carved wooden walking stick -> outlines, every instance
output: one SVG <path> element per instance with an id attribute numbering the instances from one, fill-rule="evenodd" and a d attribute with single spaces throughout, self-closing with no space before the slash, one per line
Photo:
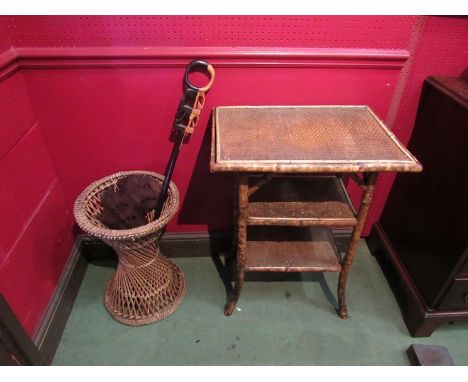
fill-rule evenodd
<path id="1" fill-rule="evenodd" d="M 110 229 L 126 229 L 138 227 L 159 219 L 167 198 L 168 191 L 176 161 L 182 144 L 186 136 L 192 134 L 196 125 L 205 100 L 205 94 L 212 86 L 215 76 L 214 68 L 205 61 L 195 60 L 190 63 L 185 72 L 184 81 L 186 89 L 179 104 L 173 126 L 173 130 L 175 134 L 175 142 L 165 170 L 165 175 L 162 182 L 154 179 L 137 175 L 133 176 L 129 175 L 119 180 L 115 188 L 109 188 L 104 191 L 101 199 L 103 208 L 100 209 L 98 219 Z M 208 84 L 200 88 L 193 85 L 189 79 L 189 74 L 200 69 L 207 72 L 209 76 Z"/>
<path id="2" fill-rule="evenodd" d="M 215 78 L 215 71 L 211 64 L 205 61 L 199 60 L 194 60 L 188 66 L 185 72 L 184 80 L 186 89 L 179 104 L 173 127 L 177 135 L 165 172 L 165 176 L 164 180 L 155 211 L 155 219 L 159 218 L 166 198 L 169 185 L 178 155 L 182 144 L 186 136 L 192 134 L 196 125 L 205 101 L 205 94 L 211 87 Z M 197 87 L 192 84 L 189 79 L 189 74 L 199 68 L 206 70 L 210 77 L 208 84 L 203 87 Z"/>

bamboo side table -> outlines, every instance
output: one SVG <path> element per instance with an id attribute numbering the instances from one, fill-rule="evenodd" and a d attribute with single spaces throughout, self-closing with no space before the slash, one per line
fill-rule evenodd
<path id="1" fill-rule="evenodd" d="M 213 115 L 210 170 L 214 172 L 233 172 L 235 181 L 234 216 L 234 248 L 237 269 L 233 295 L 228 296 L 224 314 L 231 315 L 235 308 L 243 285 L 245 272 L 339 272 L 338 292 L 339 314 L 343 319 L 348 317 L 345 295 L 346 284 L 372 197 L 378 172 L 419 172 L 423 168 L 376 116 L 368 106 L 237 106 L 215 108 Z M 334 243 L 332 232 L 332 227 L 353 227 L 351 241 L 342 260 Z M 355 212 L 343 183 L 344 177 L 351 177 L 363 190 L 360 208 Z"/>

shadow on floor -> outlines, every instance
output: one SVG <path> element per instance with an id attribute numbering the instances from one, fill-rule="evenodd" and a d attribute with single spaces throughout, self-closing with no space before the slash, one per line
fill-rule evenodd
<path id="1" fill-rule="evenodd" d="M 231 255 L 230 247 L 231 237 L 224 235 L 210 234 L 210 254 L 218 274 L 224 286 L 226 295 L 226 303 L 234 291 L 233 284 L 236 278 L 236 267 L 235 256 Z M 338 303 L 335 295 L 330 288 L 323 272 L 308 273 L 288 272 L 247 272 L 245 275 L 245 282 L 296 282 L 300 283 L 307 282 L 318 283 L 328 301 L 336 311 L 338 308 Z M 112 248 L 102 243 L 102 245 L 94 246 L 92 250 L 83 253 L 89 263 L 99 267 L 116 268 L 118 262 L 116 253 Z"/>
<path id="2" fill-rule="evenodd" d="M 334 309 L 338 311 L 338 302 L 334 294 L 331 290 L 324 276 L 323 272 L 306 273 L 290 272 L 292 273 L 282 272 L 246 272 L 244 282 L 299 282 L 297 283 L 310 282 L 319 283 L 320 286 L 325 296 Z M 233 284 L 236 278 L 236 266 L 234 257 L 227 253 L 216 254 L 215 252 L 212 252 L 212 259 L 225 288 L 226 294 L 226 303 L 234 292 Z M 224 257 L 224 263 L 222 260 Z"/>

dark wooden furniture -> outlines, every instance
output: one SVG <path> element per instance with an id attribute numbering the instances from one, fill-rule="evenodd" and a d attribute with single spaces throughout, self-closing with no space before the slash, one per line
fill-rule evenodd
<path id="1" fill-rule="evenodd" d="M 398 174 L 379 222 L 375 227 L 368 242 L 374 254 L 383 253 L 391 265 L 387 274 L 394 268 L 404 293 L 396 293 L 404 295 L 401 303 L 405 322 L 412 336 L 417 337 L 429 336 L 439 325 L 457 320 L 468 319 L 468 110 L 468 85 L 466 81 L 456 78 L 430 77 L 424 83 L 414 130 L 407 148 L 419 158 L 425 170 L 417 176 L 410 174 Z"/>
<path id="2" fill-rule="evenodd" d="M 409 359 L 412 366 L 455 366 L 454 362 L 451 356 L 446 347 L 437 345 L 413 344 L 407 349 L 407 354 Z"/>
<path id="3" fill-rule="evenodd" d="M 0 366 L 36 366 L 47 365 L 41 353 L 22 326 L 6 301 L 3 295 L 0 293 Z"/>
<path id="4" fill-rule="evenodd" d="M 246 106 L 242 107 L 218 107 L 213 112 L 211 167 L 212 172 L 235 172 L 235 241 L 233 247 L 236 256 L 237 272 L 233 295 L 228 297 L 224 314 L 231 315 L 238 300 L 246 271 L 319 272 L 339 272 L 338 292 L 339 316 L 347 319 L 347 309 L 345 299 L 345 286 L 371 200 L 377 175 L 381 171 L 420 171 L 421 167 L 415 158 L 404 148 L 367 106 Z M 347 251 L 343 259 L 338 254 L 331 231 L 331 227 L 353 227 L 352 237 Z M 342 180 L 345 176 L 351 176 L 363 189 L 361 204 L 357 212 L 353 209 Z"/>

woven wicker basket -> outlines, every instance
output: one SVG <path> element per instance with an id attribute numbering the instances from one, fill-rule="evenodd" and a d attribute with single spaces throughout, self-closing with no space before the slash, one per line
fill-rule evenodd
<path id="1" fill-rule="evenodd" d="M 101 239 L 109 245 L 116 251 L 119 261 L 116 271 L 107 284 L 104 301 L 106 307 L 110 313 L 117 321 L 132 326 L 146 325 L 163 319 L 173 312 L 182 302 L 185 292 L 185 283 L 184 276 L 179 267 L 161 254 L 159 248 L 159 240 L 163 232 L 164 228 L 177 211 L 179 203 L 178 191 L 174 183 L 170 183 L 167 199 L 163 208 L 160 218 L 145 225 L 129 229 L 108 229 L 97 217 L 103 209 L 101 199 L 103 191 L 110 187 L 114 187 L 119 179 L 131 175 L 135 175 L 151 177 L 162 183 L 164 177 L 156 173 L 144 171 L 129 171 L 114 174 L 94 182 L 83 191 L 76 200 L 74 211 L 76 222 L 85 232 Z"/>

